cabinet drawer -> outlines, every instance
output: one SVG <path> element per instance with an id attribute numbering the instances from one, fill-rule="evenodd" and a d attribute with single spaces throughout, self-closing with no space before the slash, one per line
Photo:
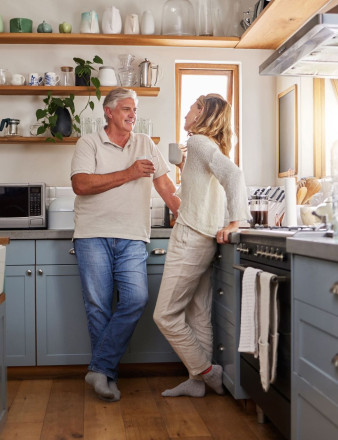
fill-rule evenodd
<path id="1" fill-rule="evenodd" d="M 226 245 L 219 245 L 218 247 L 217 254 L 215 258 L 214 265 L 215 267 L 224 271 L 229 271 L 231 274 L 233 271 L 232 266 L 234 263 L 234 246 L 225 244 Z"/>
<path id="2" fill-rule="evenodd" d="M 147 251 L 149 255 L 148 257 L 147 264 L 164 264 L 168 246 L 169 239 L 151 239 L 150 243 L 147 243 Z"/>
<path id="3" fill-rule="evenodd" d="M 225 318 L 229 320 L 235 325 L 235 307 L 234 300 L 235 302 L 234 287 L 234 277 L 227 274 L 227 273 L 220 271 L 215 271 L 213 278 L 213 295 L 214 307 L 217 308 L 219 314 L 222 314 Z"/>
<path id="4" fill-rule="evenodd" d="M 71 240 L 38 240 L 36 244 L 36 265 L 59 264 L 77 264 L 76 256 L 73 252 L 74 247 Z"/>
<path id="5" fill-rule="evenodd" d="M 11 240 L 10 245 L 7 246 L 6 251 L 6 265 L 30 265 L 35 264 L 35 240 Z"/>
<path id="6" fill-rule="evenodd" d="M 338 263 L 303 257 L 294 256 L 293 272 L 294 274 L 293 287 L 294 297 L 314 306 L 334 314 L 338 316 L 338 296 L 329 292 L 334 283 L 338 283 Z"/>
<path id="7" fill-rule="evenodd" d="M 338 353 L 338 321 L 335 316 L 298 301 L 294 301 L 294 362 L 293 369 L 299 376 L 303 377 L 326 396 L 338 405 L 338 368 L 334 366 L 332 360 Z"/>

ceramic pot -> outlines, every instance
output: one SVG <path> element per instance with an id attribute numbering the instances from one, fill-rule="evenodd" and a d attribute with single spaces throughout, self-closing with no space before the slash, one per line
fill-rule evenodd
<path id="1" fill-rule="evenodd" d="M 89 86 L 90 84 L 90 79 L 91 75 L 89 74 L 82 75 L 81 77 L 76 74 L 75 75 L 75 86 Z"/>
<path id="2" fill-rule="evenodd" d="M 23 18 L 12 18 L 14 19 L 10 19 L 10 32 L 15 33 L 31 33 L 32 31 L 32 25 L 33 23 L 31 19 Z"/>
<path id="3" fill-rule="evenodd" d="M 151 11 L 147 10 L 143 12 L 141 20 L 141 34 L 146 35 L 151 35 L 155 33 L 155 24 L 153 15 Z"/>
<path id="4" fill-rule="evenodd" d="M 122 21 L 121 16 L 119 11 L 116 7 L 112 6 L 111 8 L 108 8 L 104 11 L 102 19 L 102 30 L 104 34 L 117 34 L 121 33 L 122 29 Z"/>
<path id="5" fill-rule="evenodd" d="M 55 114 L 57 115 L 57 119 L 56 124 L 55 126 L 51 128 L 51 133 L 54 137 L 56 133 L 61 133 L 61 135 L 65 137 L 69 137 L 71 135 L 72 131 L 72 121 L 70 113 L 67 108 L 61 108 L 61 107 L 56 110 Z"/>
<path id="6" fill-rule="evenodd" d="M 97 11 L 92 10 L 91 11 L 82 13 L 81 18 L 80 33 L 98 33 L 100 32 L 99 28 L 98 17 Z"/>

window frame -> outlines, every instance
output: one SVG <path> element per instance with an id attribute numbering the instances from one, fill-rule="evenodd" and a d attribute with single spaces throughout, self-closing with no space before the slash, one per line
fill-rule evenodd
<path id="1" fill-rule="evenodd" d="M 231 103 L 233 112 L 234 126 L 234 144 L 232 147 L 234 151 L 234 163 L 239 166 L 240 162 L 240 130 L 239 87 L 239 65 L 235 64 L 219 63 L 215 64 L 211 63 L 175 63 L 175 78 L 176 100 L 176 142 L 179 142 L 181 114 L 181 101 L 182 77 L 184 74 L 197 75 L 218 75 L 224 75 L 224 73 L 228 76 L 231 86 L 228 92 L 227 101 Z"/>

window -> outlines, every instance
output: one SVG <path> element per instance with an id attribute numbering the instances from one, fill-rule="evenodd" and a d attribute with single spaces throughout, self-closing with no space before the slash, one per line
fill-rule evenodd
<path id="1" fill-rule="evenodd" d="M 184 119 L 190 107 L 200 95 L 205 95 L 209 93 L 217 93 L 223 96 L 232 106 L 232 123 L 233 137 L 232 148 L 230 152 L 230 157 L 238 166 L 239 162 L 239 66 L 230 64 L 196 64 L 190 63 L 185 64 L 177 63 L 175 75 L 176 81 L 176 142 L 181 143 L 185 143 L 187 139 L 187 135 L 183 128 L 184 126 Z"/>

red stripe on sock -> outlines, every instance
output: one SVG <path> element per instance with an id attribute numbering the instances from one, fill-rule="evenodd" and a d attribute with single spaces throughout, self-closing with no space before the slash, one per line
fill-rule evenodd
<path id="1" fill-rule="evenodd" d="M 211 371 L 212 367 L 212 365 L 210 365 L 210 367 L 199 374 L 205 375 L 204 374 L 210 373 L 209 372 Z"/>

